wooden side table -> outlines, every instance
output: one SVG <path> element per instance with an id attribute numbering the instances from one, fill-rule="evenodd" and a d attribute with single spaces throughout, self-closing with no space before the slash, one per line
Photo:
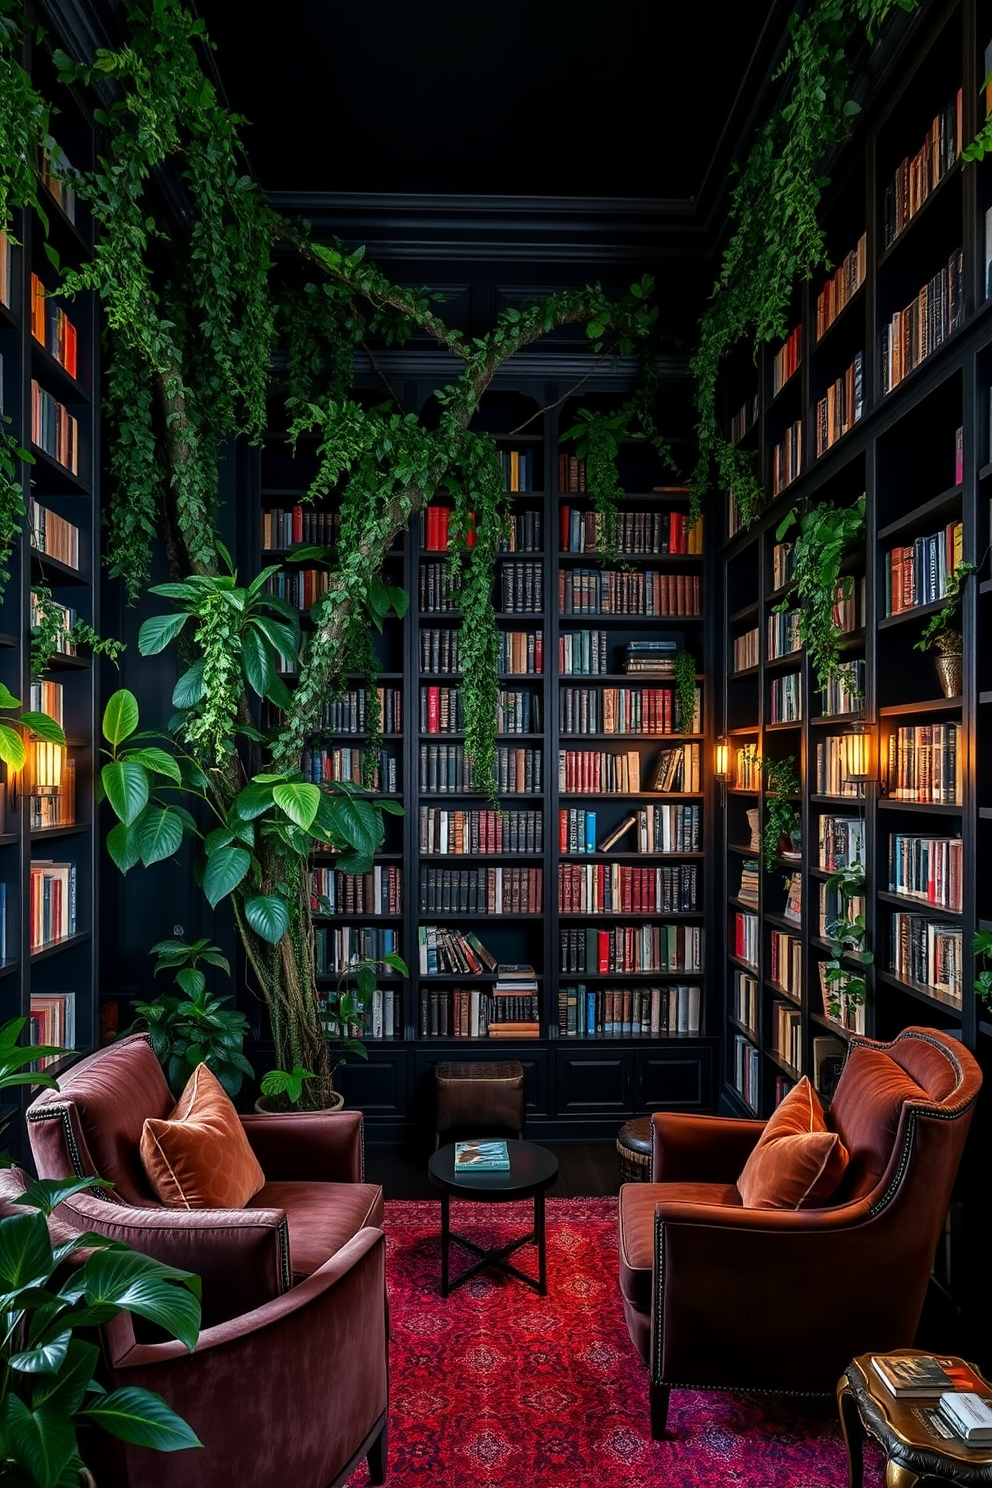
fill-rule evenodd
<path id="1" fill-rule="evenodd" d="M 867 1354 L 853 1359 L 838 1382 L 836 1394 L 848 1459 L 849 1488 L 863 1488 L 863 1444 L 866 1434 L 877 1440 L 886 1455 L 885 1488 L 912 1488 L 919 1483 L 967 1488 L 977 1484 L 992 1484 L 992 1444 L 970 1448 L 954 1435 L 944 1438 L 928 1416 L 937 1403 L 936 1399 L 895 1399 L 877 1377 Z M 965 1367 L 981 1380 L 992 1403 L 992 1387 L 974 1366 L 956 1358 L 951 1361 Z M 887 1357 L 921 1352 L 917 1349 L 890 1350 Z"/>

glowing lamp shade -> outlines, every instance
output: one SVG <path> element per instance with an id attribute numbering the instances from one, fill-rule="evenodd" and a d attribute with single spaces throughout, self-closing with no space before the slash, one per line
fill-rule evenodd
<path id="1" fill-rule="evenodd" d="M 52 742 L 41 740 L 34 740 L 31 744 L 31 793 L 37 795 L 56 795 L 61 792 L 65 751 L 63 746 Z"/>
<path id="2" fill-rule="evenodd" d="M 869 783 L 875 780 L 874 755 L 874 737 L 870 726 L 862 720 L 849 726 L 844 735 L 845 751 L 845 778 L 849 783 Z"/>
<path id="3" fill-rule="evenodd" d="M 720 736 L 715 744 L 714 763 L 714 773 L 717 778 L 725 780 L 730 776 L 730 747 L 726 736 Z"/>

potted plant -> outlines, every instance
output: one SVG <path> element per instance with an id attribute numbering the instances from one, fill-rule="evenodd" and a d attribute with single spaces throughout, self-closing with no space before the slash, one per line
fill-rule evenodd
<path id="1" fill-rule="evenodd" d="M 936 653 L 934 660 L 939 686 L 944 697 L 959 697 L 962 689 L 963 635 L 953 624 L 960 599 L 962 583 L 968 575 L 977 571 L 977 565 L 961 561 L 956 565 L 949 578 L 943 606 L 931 616 L 918 641 L 914 643 L 914 649 L 923 652 L 931 650 Z"/>
<path id="2" fill-rule="evenodd" d="M 780 759 L 760 758 L 752 748 L 747 754 L 748 761 L 760 765 L 765 778 L 764 821 L 761 837 L 763 864 L 766 872 L 773 873 L 780 859 L 790 862 L 798 861 L 801 855 L 801 819 L 793 799 L 799 793 L 800 783 L 795 771 L 795 756 L 789 755 Z"/>
<path id="3" fill-rule="evenodd" d="M 149 953 L 156 956 L 153 974 L 165 969 L 171 970 L 182 995 L 164 994 L 152 1000 L 133 1004 L 137 1016 L 128 1031 L 148 1031 L 152 1048 L 165 1073 L 171 1092 L 179 1098 L 192 1071 L 202 1062 L 210 1068 L 230 1097 L 237 1096 L 245 1076 L 255 1072 L 243 1052 L 244 1039 L 250 1030 L 246 1016 L 227 1004 L 228 999 L 208 992 L 200 961 L 229 972 L 229 963 L 219 949 L 204 939 L 189 943 L 180 937 L 158 942 Z"/>
<path id="4" fill-rule="evenodd" d="M 255 1111 L 268 1114 L 278 1113 L 298 1106 L 302 1093 L 305 1081 L 313 1078 L 313 1073 L 297 1063 L 291 1072 L 276 1068 L 270 1069 L 263 1075 L 260 1086 L 261 1095 L 255 1101 Z"/>

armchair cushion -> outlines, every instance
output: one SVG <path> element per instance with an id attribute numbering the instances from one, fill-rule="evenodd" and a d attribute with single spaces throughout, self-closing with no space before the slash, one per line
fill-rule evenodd
<path id="1" fill-rule="evenodd" d="M 654 1218 L 658 1205 L 685 1204 L 727 1207 L 739 1214 L 741 1206 L 740 1194 L 733 1183 L 664 1182 L 621 1185 L 619 1203 L 620 1260 L 620 1289 L 625 1300 L 638 1312 L 650 1313 L 654 1246 Z"/>
<path id="2" fill-rule="evenodd" d="M 950 1088 L 946 1067 L 937 1072 L 937 1091 L 933 1097 L 884 1049 L 857 1045 L 851 1049 L 830 1107 L 830 1125 L 840 1136 L 853 1156 L 843 1187 L 845 1197 L 859 1197 L 875 1189 L 898 1146 L 897 1133 L 907 1103 L 946 1099 Z"/>
<path id="3" fill-rule="evenodd" d="M 366 1227 L 381 1227 L 383 1222 L 382 1191 L 380 1185 L 360 1183 L 321 1183 L 299 1182 L 269 1182 L 249 1201 L 246 1211 L 275 1209 L 285 1214 L 289 1229 L 291 1267 L 294 1285 L 318 1269 L 357 1232 Z"/>
<path id="4" fill-rule="evenodd" d="M 837 1132 L 828 1130 L 820 1101 L 807 1077 L 803 1077 L 786 1095 L 768 1120 L 737 1181 L 737 1187 L 745 1207 L 797 1209 L 820 1204 L 836 1192 L 848 1164 L 848 1152 Z"/>
<path id="5" fill-rule="evenodd" d="M 191 1075 L 179 1099 L 167 1118 L 148 1117 L 143 1124 L 139 1150 L 145 1173 L 158 1199 L 168 1206 L 189 1209 L 218 1208 L 242 1208 L 265 1184 L 265 1176 L 247 1139 L 232 1101 L 207 1065 L 201 1062 Z"/>

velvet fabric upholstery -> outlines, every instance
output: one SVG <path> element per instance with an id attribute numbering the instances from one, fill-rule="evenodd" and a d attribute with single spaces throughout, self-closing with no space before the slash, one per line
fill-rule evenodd
<path id="1" fill-rule="evenodd" d="M 139 1145 L 145 1117 L 167 1118 L 174 1104 L 146 1034 L 128 1036 L 73 1064 L 60 1078 L 60 1090 L 41 1092 L 28 1108 L 28 1134 L 39 1177 L 105 1176 L 92 1157 L 99 1152 L 122 1181 L 119 1189 L 81 1194 L 59 1207 L 67 1222 L 121 1239 L 167 1263 L 197 1272 L 202 1277 L 204 1323 L 209 1327 L 242 1314 L 279 1296 L 293 1281 L 318 1268 L 364 1225 L 381 1221 L 381 1188 L 362 1183 L 362 1115 L 352 1111 L 240 1117 L 240 1123 L 267 1180 L 245 1209 L 177 1210 L 156 1200 L 140 1164 Z M 117 1133 L 103 1130 L 101 1122 L 121 1122 Z"/>
<path id="2" fill-rule="evenodd" d="M 138 1343 L 130 1316 L 114 1318 L 100 1332 L 102 1358 L 96 1375 L 108 1389 L 140 1386 L 158 1393 L 192 1426 L 205 1447 L 167 1454 L 123 1443 L 100 1431 L 83 1432 L 80 1441 L 83 1458 L 101 1488 L 248 1488 L 323 1488 L 342 1481 L 367 1452 L 372 1483 L 381 1483 L 388 1394 L 384 1238 L 380 1228 L 363 1228 L 300 1285 L 248 1313 L 202 1330 L 193 1353 L 176 1341 Z M 14 1211 L 23 1178 L 12 1171 L 0 1178 L 0 1214 Z M 63 1232 L 52 1219 L 53 1239 Z"/>
<path id="3" fill-rule="evenodd" d="M 848 1152 L 837 1133 L 827 1128 L 821 1103 L 808 1078 L 804 1076 L 784 1097 L 766 1124 L 761 1136 L 751 1152 L 737 1181 L 737 1187 L 745 1208 L 802 1208 L 825 1202 L 835 1193 L 848 1165 Z"/>
<path id="4" fill-rule="evenodd" d="M 244 1133 L 235 1106 L 217 1078 L 203 1062 L 194 1069 L 180 1097 L 167 1118 L 146 1117 L 143 1127 L 139 1150 L 146 1176 L 159 1201 L 169 1206 L 187 1209 L 220 1208 L 242 1208 L 265 1184 L 265 1176 Z"/>
<path id="5" fill-rule="evenodd" d="M 825 1122 L 848 1146 L 854 1177 L 819 1207 L 792 1209 L 744 1208 L 735 1182 L 764 1128 L 762 1123 L 721 1117 L 653 1114 L 652 1184 L 623 1185 L 619 1203 L 621 1297 L 632 1343 L 650 1371 L 653 1433 L 663 1436 L 671 1387 L 784 1390 L 830 1394 L 849 1358 L 913 1344 L 933 1259 L 983 1076 L 976 1061 L 958 1040 L 938 1030 L 910 1026 L 889 1044 L 855 1037 Z M 830 1306 L 823 1306 L 823 1285 L 839 1276 L 857 1280 L 830 1287 Z"/>

